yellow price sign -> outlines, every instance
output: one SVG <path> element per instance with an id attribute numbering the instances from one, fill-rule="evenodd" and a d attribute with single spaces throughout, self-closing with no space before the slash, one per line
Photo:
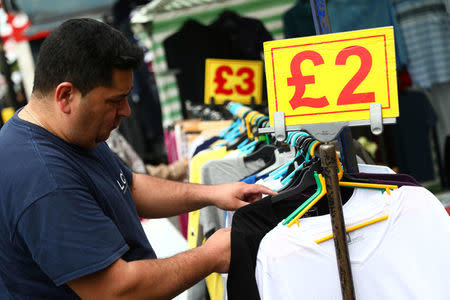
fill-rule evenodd
<path id="1" fill-rule="evenodd" d="M 221 104 L 226 100 L 230 100 L 244 104 L 251 104 L 251 98 L 254 97 L 256 104 L 261 104 L 262 100 L 262 61 L 242 60 L 216 59 L 206 59 L 205 76 L 205 82 L 204 103 L 209 105 L 211 96 L 216 104 Z"/>
<path id="2" fill-rule="evenodd" d="M 383 118 L 393 118 L 399 116 L 393 27 L 383 27 L 371 29 L 307 37 L 265 42 L 264 50 L 270 119 L 271 125 L 274 126 L 273 113 L 280 111 L 285 112 L 285 125 L 294 125 L 361 120 L 370 120 L 370 103 L 381 103 Z"/>

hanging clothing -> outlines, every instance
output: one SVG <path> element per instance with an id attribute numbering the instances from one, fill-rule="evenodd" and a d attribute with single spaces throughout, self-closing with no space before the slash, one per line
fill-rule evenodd
<path id="1" fill-rule="evenodd" d="M 308 1 L 299 0 L 296 4 L 283 15 L 283 27 L 285 38 L 292 38 L 310 36 L 316 35 L 315 27 L 311 9 L 310 2 Z"/>
<path id="2" fill-rule="evenodd" d="M 241 16 L 235 12 L 226 10 L 227 11 L 222 12 L 214 22 L 208 26 L 218 32 L 221 32 L 221 35 L 227 35 L 231 44 L 231 52 L 227 58 L 233 59 L 256 60 L 261 60 L 263 51 L 263 43 L 273 39 L 271 35 L 260 20 Z"/>
<path id="3" fill-rule="evenodd" d="M 117 129 L 111 131 L 111 133 L 109 137 L 106 141 L 109 147 L 121 160 L 124 163 L 134 172 L 139 173 L 143 173 L 143 174 L 147 173 L 146 167 L 143 161 Z"/>
<path id="4" fill-rule="evenodd" d="M 450 235 L 450 219 L 438 199 L 425 188 L 405 186 L 391 191 L 391 195 L 377 191 L 356 189 L 355 194 L 343 208 L 347 227 L 388 214 L 389 218 L 385 221 L 379 222 L 348 233 L 348 244 L 356 299 L 449 299 L 448 279 L 450 275 L 450 262 L 447 257 L 450 252 L 450 240 L 445 238 Z M 330 240 L 318 244 L 314 241 L 331 233 L 330 215 L 316 217 L 301 219 L 299 226 L 288 227 L 280 224 L 262 239 L 258 253 L 255 274 L 261 299 L 296 299 L 300 296 L 306 299 L 341 299 L 341 291 L 338 270 L 336 262 L 334 242 Z"/>
<path id="5" fill-rule="evenodd" d="M 400 172 L 409 174 L 420 182 L 432 180 L 435 178 L 431 148 L 431 141 L 430 132 L 432 127 L 435 126 L 437 121 L 435 112 L 427 97 L 424 93 L 417 91 L 399 92 L 399 105 L 400 115 L 397 119 L 397 124 L 396 124 L 387 129 L 393 131 L 392 139 L 389 144 L 393 145 L 393 149 Z M 420 112 L 420 118 L 417 117 L 417 112 Z"/>
<path id="6" fill-rule="evenodd" d="M 437 117 L 436 127 L 441 154 L 445 152 L 444 146 L 446 137 L 450 134 L 450 117 L 448 113 L 450 110 L 450 81 L 444 83 L 434 84 L 428 91 L 428 97 L 433 107 Z"/>
<path id="7" fill-rule="evenodd" d="M 256 256 L 260 241 L 271 230 L 286 216 L 296 209 L 299 204 L 295 201 L 281 201 L 272 206 L 271 195 L 259 201 L 243 207 L 236 211 L 233 216 L 231 236 L 231 257 L 227 283 L 227 291 L 229 300 L 240 299 L 260 299 L 254 275 L 254 271 L 256 266 Z"/>
<path id="8" fill-rule="evenodd" d="M 401 69 L 401 66 L 408 64 L 408 58 L 404 41 L 399 28 L 397 22 L 391 2 L 391 0 L 329 0 L 327 3 L 327 8 L 332 32 L 340 32 L 388 26 L 394 26 L 395 49 L 396 55 L 397 69 Z"/>
<path id="9" fill-rule="evenodd" d="M 224 36 L 228 36 L 231 48 L 231 52 L 228 57 L 230 59 L 253 60 L 263 60 L 263 43 L 274 39 L 261 21 L 257 19 L 241 16 L 236 13 L 237 12 L 225 10 L 218 17 L 209 27 L 219 32 Z M 262 103 L 267 103 L 267 94 L 266 81 L 262 80 Z"/>
<path id="10" fill-rule="evenodd" d="M 230 44 L 229 37 L 211 28 L 191 19 L 185 22 L 179 31 L 173 34 L 164 40 L 163 44 L 166 55 L 167 63 L 169 69 L 175 70 L 178 85 L 181 99 L 184 105 L 186 100 L 190 100 L 193 104 L 200 104 L 204 102 L 204 90 L 205 58 L 228 58 L 230 54 Z M 183 104 L 183 115 L 186 117 L 186 108 Z"/>
<path id="11" fill-rule="evenodd" d="M 266 234 L 291 213 L 301 204 L 303 200 L 307 199 L 315 192 L 314 188 L 304 192 L 294 199 L 272 203 L 272 196 L 267 196 L 261 200 L 241 208 L 235 212 L 232 220 L 231 233 L 231 258 L 227 286 L 228 295 L 231 300 L 236 299 L 260 299 L 254 274 L 256 265 L 256 260 L 259 244 Z M 399 186 L 407 185 L 414 186 L 420 186 L 412 177 L 404 174 L 388 174 L 358 173 L 360 174 L 353 174 L 357 177 L 370 179 L 371 183 L 395 184 Z M 303 218 L 316 216 L 321 213 L 327 212 L 328 208 L 326 201 L 323 199 L 316 205 L 320 207 L 316 210 L 310 210 Z M 350 188 L 341 188 L 342 199 L 350 199 L 355 191 Z M 286 299 L 284 298 L 272 298 L 275 299 Z M 360 169 L 364 169 L 360 164 Z"/>
<path id="12" fill-rule="evenodd" d="M 414 83 L 424 88 L 429 88 L 434 84 L 448 82 L 450 81 L 450 17 L 443 0 L 393 0 L 393 5 L 398 22 L 406 47 L 408 58 L 408 70 Z"/>

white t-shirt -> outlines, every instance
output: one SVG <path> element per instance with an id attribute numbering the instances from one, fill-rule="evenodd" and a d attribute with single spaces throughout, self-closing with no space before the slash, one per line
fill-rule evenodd
<path id="1" fill-rule="evenodd" d="M 421 187 L 403 186 L 389 194 L 373 190 L 356 189 L 352 197 L 344 206 L 344 215 L 347 227 L 388 214 L 389 219 L 361 228 L 349 233 L 349 252 L 356 299 L 450 299 L 450 219 L 438 199 L 427 190 Z M 261 242 L 258 253 L 255 274 L 261 299 L 341 299 L 341 291 L 333 239 L 317 244 L 313 241 L 332 233 L 329 215 L 300 219 L 300 225 L 289 227 L 280 224 L 266 235 Z"/>

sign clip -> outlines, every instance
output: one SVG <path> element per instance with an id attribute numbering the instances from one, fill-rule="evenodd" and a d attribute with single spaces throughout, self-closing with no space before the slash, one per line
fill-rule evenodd
<path id="1" fill-rule="evenodd" d="M 277 111 L 279 112 L 274 112 L 274 131 L 276 139 L 281 142 L 285 140 L 286 138 L 286 132 L 285 119 L 285 115 L 283 111 Z"/>
<path id="2" fill-rule="evenodd" d="M 381 103 L 371 103 L 370 106 L 370 123 L 371 131 L 374 135 L 378 135 L 382 133 L 383 131 L 382 107 Z"/>

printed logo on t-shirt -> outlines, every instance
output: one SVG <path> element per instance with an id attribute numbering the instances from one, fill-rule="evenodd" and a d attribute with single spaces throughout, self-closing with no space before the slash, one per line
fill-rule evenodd
<path id="1" fill-rule="evenodd" d="M 122 170 L 121 169 L 120 176 L 120 181 L 118 180 L 116 180 L 118 185 L 121 190 L 124 195 L 126 191 L 126 189 L 128 186 L 128 184 Z"/>
<path id="2" fill-rule="evenodd" d="M 351 237 L 349 233 L 346 234 L 347 238 L 347 243 L 348 245 L 359 242 L 363 241 L 365 239 L 364 235 L 360 234 L 356 234 L 354 233 Z"/>

